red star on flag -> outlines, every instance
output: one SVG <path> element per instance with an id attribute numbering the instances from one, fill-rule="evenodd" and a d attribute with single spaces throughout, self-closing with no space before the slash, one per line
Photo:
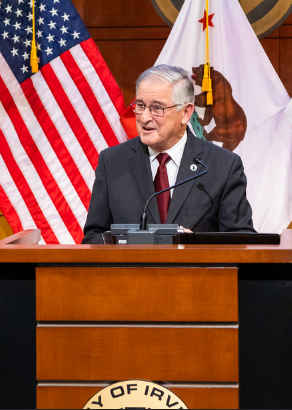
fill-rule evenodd
<path id="1" fill-rule="evenodd" d="M 198 21 L 203 24 L 203 31 L 205 31 L 207 23 L 206 9 L 205 11 L 204 9 L 204 17 L 200 20 Z M 214 13 L 210 15 L 208 15 L 208 24 L 210 27 L 214 27 L 212 20 L 214 16 L 215 13 Z"/>

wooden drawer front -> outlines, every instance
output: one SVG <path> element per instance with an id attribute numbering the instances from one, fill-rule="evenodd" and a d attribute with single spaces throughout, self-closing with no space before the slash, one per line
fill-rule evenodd
<path id="1" fill-rule="evenodd" d="M 172 381 L 223 382 L 238 382 L 238 328 L 220 328 L 128 327 L 37 327 L 37 380 L 120 380 L 139 379 Z"/>
<path id="2" fill-rule="evenodd" d="M 239 392 L 238 388 L 212 388 L 212 386 L 183 388 L 184 387 L 174 388 L 166 386 L 185 402 L 184 403 L 191 409 L 237 409 L 239 406 Z M 72 387 L 56 386 L 37 386 L 37 409 L 82 409 L 92 396 L 102 389 L 102 387 L 82 387 L 76 386 Z"/>
<path id="3" fill-rule="evenodd" d="M 238 322 L 238 291 L 237 268 L 101 268 L 97 267 L 75 268 L 63 267 L 54 268 L 37 268 L 36 277 L 36 287 L 37 321 L 153 321 L 194 322 L 198 321 L 207 322 Z"/>

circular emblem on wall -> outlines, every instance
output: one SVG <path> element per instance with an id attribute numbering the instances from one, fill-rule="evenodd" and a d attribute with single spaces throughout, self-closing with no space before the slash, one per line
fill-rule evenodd
<path id="1" fill-rule="evenodd" d="M 85 405 L 83 409 L 128 409 L 132 408 L 151 409 L 164 409 L 168 408 L 177 409 L 186 409 L 188 408 L 180 398 L 168 389 L 156 383 L 139 380 L 130 380 L 116 383 L 106 387 L 93 396 Z"/>
<path id="2" fill-rule="evenodd" d="M 255 32 L 259 38 L 265 37 L 282 25 L 284 21 L 288 18 L 292 11 L 291 0 L 239 0 L 242 7 Z M 173 25 L 185 0 L 150 0 L 158 13 L 169 26 Z"/>
<path id="3" fill-rule="evenodd" d="M 184 0 L 151 0 L 152 3 L 154 7 L 163 20 L 171 27 L 174 23 L 184 2 Z"/>

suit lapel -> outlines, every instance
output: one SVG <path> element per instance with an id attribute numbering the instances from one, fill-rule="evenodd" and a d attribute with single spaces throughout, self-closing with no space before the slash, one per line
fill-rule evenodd
<path id="1" fill-rule="evenodd" d="M 194 158 L 199 155 L 203 153 L 203 148 L 201 144 L 199 139 L 193 135 L 188 128 L 188 136 L 183 155 L 177 178 L 176 183 L 182 181 L 200 173 L 202 166 L 198 164 L 198 168 L 195 172 L 190 169 L 191 165 L 194 164 Z M 188 195 L 190 191 L 195 183 L 196 179 L 186 183 L 174 189 L 173 195 L 171 200 L 166 222 L 167 223 L 172 223 L 180 210 Z"/>
<path id="2" fill-rule="evenodd" d="M 130 165 L 133 173 L 136 179 L 137 185 L 146 203 L 147 200 L 155 193 L 151 170 L 150 166 L 148 149 L 145 145 L 141 143 L 139 138 L 138 148 L 134 151 L 134 155 L 129 158 Z M 149 204 L 148 211 L 151 215 L 155 223 L 160 223 L 160 217 L 157 202 L 154 198 Z"/>

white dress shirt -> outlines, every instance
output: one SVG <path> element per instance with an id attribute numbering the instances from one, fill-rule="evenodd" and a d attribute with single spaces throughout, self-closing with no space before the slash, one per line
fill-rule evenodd
<path id="1" fill-rule="evenodd" d="M 172 147 L 169 150 L 165 151 L 171 158 L 166 165 L 168 176 L 169 186 L 175 185 L 177 177 L 182 158 L 185 146 L 187 139 L 187 132 L 185 132 L 182 138 Z M 153 149 L 148 146 L 150 163 L 152 175 L 153 180 L 154 180 L 158 169 L 159 163 L 156 157 L 160 153 L 153 150 Z M 171 190 L 170 194 L 172 197 L 173 190 Z"/>

